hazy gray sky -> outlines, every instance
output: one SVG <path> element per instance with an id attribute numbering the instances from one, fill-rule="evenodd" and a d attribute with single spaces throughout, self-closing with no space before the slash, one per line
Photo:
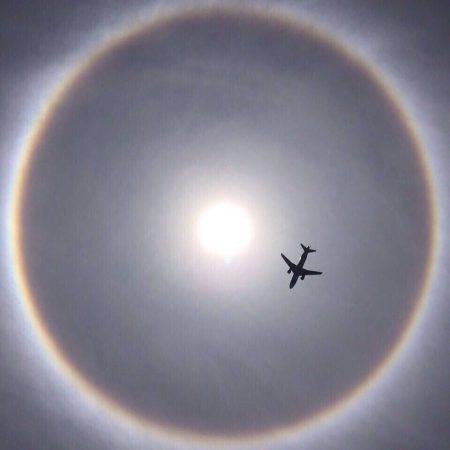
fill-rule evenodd
<path id="1" fill-rule="evenodd" d="M 223 438 L 227 448 L 252 445 L 226 439 L 261 434 L 297 424 L 332 406 L 368 379 L 395 346 L 414 309 L 426 273 L 433 226 L 425 176 L 418 154 L 419 148 L 393 100 L 366 68 L 326 39 L 268 14 L 219 9 L 175 15 L 169 21 L 146 28 L 104 51 L 62 94 L 35 142 L 21 209 L 22 245 L 26 276 L 44 327 L 88 388 L 81 388 L 43 345 L 20 304 L 6 227 L 15 159 L 40 101 L 74 57 L 103 34 L 146 8 L 136 1 L 127 6 L 101 1 L 77 5 L 47 2 L 29 7 L 2 6 L 0 90 L 6 102 L 0 110 L 2 197 L 3 240 L 0 392 L 2 396 L 0 437 L 6 448 L 201 448 L 201 435 Z M 290 432 L 255 444 L 255 448 L 444 449 L 449 436 L 448 296 L 448 258 L 439 251 L 434 274 L 420 322 L 391 365 L 350 406 L 307 431 Z M 450 160 L 444 138 L 449 115 L 448 71 L 450 67 L 448 8 L 435 1 L 424 7 L 394 1 L 388 9 L 349 0 L 338 7 L 330 2 L 270 2 L 272 8 L 288 6 L 294 15 L 308 12 L 315 20 L 363 53 L 397 89 L 398 102 L 409 106 L 420 130 L 436 187 L 436 204 L 441 215 L 439 249 L 445 246 L 445 208 L 449 192 L 444 169 Z M 222 199 L 244 206 L 254 223 L 255 233 L 249 249 L 228 263 L 203 251 L 195 232 L 195 222 L 204 208 Z M 191 443 L 150 432 L 142 434 L 99 402 L 87 390 L 96 390 L 129 412 L 155 424 L 198 435 Z M 307 258 L 306 268 L 324 271 L 323 276 L 307 278 L 291 290 L 280 251 L 296 261 L 300 254 L 300 241 L 318 250 Z"/>

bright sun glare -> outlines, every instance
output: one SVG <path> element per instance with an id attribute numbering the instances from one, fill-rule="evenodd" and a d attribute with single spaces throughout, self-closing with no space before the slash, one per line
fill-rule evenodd
<path id="1" fill-rule="evenodd" d="M 201 243 L 205 250 L 218 256 L 224 258 L 225 262 L 229 260 L 246 249 L 250 243 L 252 236 L 252 227 L 250 219 L 248 215 L 243 209 L 232 203 L 221 203 L 208 208 L 201 216 L 198 225 L 198 233 Z"/>

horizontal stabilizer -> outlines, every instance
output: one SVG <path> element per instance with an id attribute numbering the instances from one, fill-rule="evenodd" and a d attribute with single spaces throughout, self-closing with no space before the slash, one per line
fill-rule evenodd
<path id="1" fill-rule="evenodd" d="M 305 246 L 301 243 L 301 246 L 305 252 L 309 253 L 314 252 L 316 252 L 316 250 L 310 248 L 310 246 L 307 247 Z"/>

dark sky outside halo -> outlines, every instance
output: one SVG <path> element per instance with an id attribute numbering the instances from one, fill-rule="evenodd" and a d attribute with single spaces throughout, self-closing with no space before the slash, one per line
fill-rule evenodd
<path id="1" fill-rule="evenodd" d="M 366 438 L 369 437 L 373 439 L 362 439 L 361 436 L 364 436 L 364 427 L 361 427 L 361 429 L 352 429 L 351 431 L 350 438 L 348 438 L 346 444 L 351 445 L 358 443 L 358 445 L 354 448 L 365 448 L 366 445 L 368 449 L 370 445 L 368 441 L 377 441 L 385 444 L 395 442 L 408 442 L 411 444 L 406 448 L 412 448 L 415 444 L 411 437 L 415 434 L 411 430 L 411 424 L 416 420 L 416 425 L 415 429 L 422 429 L 422 435 L 424 434 L 423 432 L 426 428 L 425 424 L 429 423 L 430 430 L 433 429 L 439 430 L 444 434 L 438 435 L 432 435 L 428 433 L 425 433 L 425 438 L 423 438 L 422 445 L 416 447 L 419 448 L 427 448 L 426 443 L 435 442 L 445 442 L 444 438 L 442 438 L 443 435 L 445 436 L 445 428 L 437 426 L 440 423 L 445 423 L 445 419 L 444 421 L 433 420 L 433 421 L 423 419 L 418 422 L 418 408 L 414 409 L 414 402 L 411 403 L 412 408 L 409 408 L 408 411 L 402 411 L 398 405 L 402 403 L 397 404 L 396 402 L 395 408 L 397 408 L 398 415 L 395 420 L 391 417 L 392 413 L 387 414 L 386 410 L 383 410 L 385 418 L 391 420 L 389 428 L 383 420 L 383 425 L 377 421 L 377 426 L 375 430 L 372 427 L 370 432 L 366 430 Z M 440 405 L 440 410 L 443 414 L 445 410 L 444 405 L 446 403 L 442 403 L 445 397 L 446 396 L 441 395 L 438 397 L 434 394 L 429 396 L 425 395 L 425 390 L 422 389 L 421 392 L 423 392 L 424 397 L 421 402 L 416 403 L 419 404 L 426 404 L 434 399 L 433 408 L 428 409 L 431 411 L 435 411 L 440 401 L 441 407 Z M 445 368 L 444 366 L 440 376 L 432 376 L 427 379 L 423 378 L 422 381 L 422 385 L 427 387 L 427 392 L 432 392 L 436 391 L 437 387 L 430 386 L 431 380 L 441 380 L 443 383 L 445 379 Z M 409 19 L 411 23 L 412 21 L 411 15 L 414 19 L 415 23 L 420 23 L 420 20 L 422 20 L 428 25 L 427 19 L 433 14 L 432 10 L 436 8 L 433 3 L 433 7 L 428 8 L 431 10 L 429 15 L 420 14 L 409 11 Z M 415 36 L 424 36 L 426 37 L 431 35 L 431 29 L 435 30 L 439 30 L 439 27 L 431 27 L 423 25 L 422 27 L 418 28 L 414 28 L 415 32 Z M 39 427 L 38 423 L 49 421 L 54 421 L 57 419 L 50 417 L 43 417 L 38 420 L 32 421 L 28 424 L 28 428 L 24 428 L 24 434 L 30 429 L 34 427 Z M 431 362 L 428 358 L 427 365 L 429 373 L 433 370 L 433 367 L 443 366 L 445 358 L 441 358 L 439 363 L 437 366 L 436 360 L 432 358 Z M 435 72 L 434 68 L 445 67 L 445 59 L 441 57 L 441 59 L 436 60 L 436 63 L 433 67 L 433 77 L 439 79 L 439 71 Z M 444 92 L 443 84 L 439 85 L 440 84 L 432 85 L 431 83 L 426 86 L 425 90 L 429 92 L 434 90 L 438 91 L 440 88 Z M 371 12 L 370 9 L 372 7 L 366 7 L 365 11 L 364 10 L 365 7 L 360 4 L 355 9 L 361 13 L 362 12 L 366 12 L 366 17 L 368 17 L 367 11 L 368 9 L 371 13 L 375 12 L 373 7 Z M 49 435 L 47 438 L 48 439 L 47 443 L 50 442 L 56 442 L 57 439 L 62 439 L 61 437 L 63 432 L 61 430 L 60 434 L 53 434 L 51 438 Z M 439 104 L 445 111 L 445 96 L 436 97 L 435 104 Z M 386 23 L 394 23 L 390 26 L 395 26 L 401 22 L 395 22 L 400 15 L 394 16 L 390 17 L 390 21 L 386 19 Z M 401 421 L 406 420 L 402 418 L 407 418 L 411 421 L 409 426 L 403 427 L 398 426 Z M 40 445 L 39 442 L 42 442 L 43 436 L 41 433 L 39 436 L 34 436 L 34 442 L 38 446 Z M 412 46 L 410 51 L 412 56 L 417 56 L 417 45 L 413 51 Z M 81 436 L 87 436 L 87 429 L 78 430 L 81 434 Z M 28 412 L 23 415 L 26 416 L 30 416 L 34 413 L 28 408 Z M 334 448 L 332 443 L 328 442 L 328 446 L 324 446 L 323 448 Z M 434 23 L 439 22 L 438 15 L 435 14 L 434 19 Z M 76 430 L 72 427 L 68 427 L 70 428 L 64 432 L 67 433 Z M 371 14 L 372 16 L 379 17 L 382 13 L 377 10 L 377 14 L 375 15 Z M 433 46 L 433 52 L 436 56 L 437 53 L 436 46 Z M 421 394 L 416 391 L 414 395 L 419 398 Z M 427 52 L 427 57 L 432 59 L 433 55 L 430 56 L 430 52 Z M 27 396 L 24 393 L 30 391 L 29 390 L 23 390 L 23 397 Z M 97 438 L 93 438 L 97 445 L 100 445 L 96 439 L 98 439 L 98 435 Z M 436 348 L 434 348 L 430 355 L 434 354 L 436 352 Z M 438 444 L 438 446 L 433 445 L 433 446 L 429 448 L 440 448 Z M 26 439 L 26 434 L 21 436 L 21 439 Z M 17 393 L 13 398 L 18 399 L 16 398 L 20 397 Z M 438 118 L 438 122 L 444 118 L 444 116 Z M 376 445 L 372 448 L 380 448 L 380 445 Z M 39 19 L 39 14 L 37 14 L 35 19 Z M 335 448 L 339 448 L 339 443 L 337 443 Z M 321 255 L 319 253 L 316 255 L 312 255 L 318 257 Z M 48 448 L 48 446 L 43 445 L 42 448 Z M 407 21 L 400 26 L 404 27 Z M 82 439 L 79 434 L 77 439 Z M 70 441 L 64 442 L 70 445 Z M 65 23 L 71 21 L 66 19 Z M 403 432 L 399 434 L 399 430 L 402 430 Z M 405 387 L 405 382 L 401 384 Z M 417 413 L 410 412 L 412 411 L 417 411 Z M 60 445 L 54 448 L 62 447 Z M 420 17 L 420 19 L 414 18 L 415 17 Z M 441 17 L 445 17 L 445 16 L 441 14 Z M 441 25 L 441 29 L 445 28 Z M 50 34 L 50 30 L 48 30 L 48 34 Z M 45 35 L 45 33 L 41 33 L 41 35 Z M 60 413 L 64 414 L 64 410 Z M 430 39 L 430 42 L 435 42 Z M 445 392 L 445 389 L 440 392 Z M 442 78 L 442 71 L 440 77 Z M 405 380 L 408 384 L 409 381 Z M 413 397 L 411 396 L 411 402 Z M 386 425 L 386 428 L 382 427 Z M 359 435 L 359 441 L 357 440 Z M 75 445 L 74 448 L 78 448 Z M 32 27 L 29 28 L 31 31 Z M 26 397 L 29 398 L 32 396 Z M 384 433 L 383 435 L 383 431 L 384 428 Z M 413 11 L 415 10 L 411 8 Z M 441 21 L 442 23 L 445 21 Z"/>
<path id="2" fill-rule="evenodd" d="M 380 361 L 411 312 L 426 253 L 426 247 L 408 248 L 406 239 L 397 252 L 398 259 L 373 258 L 375 247 L 399 244 L 396 215 L 412 215 L 403 237 L 426 243 L 429 232 L 421 210 L 390 213 L 411 195 L 419 200 L 425 187 L 419 171 L 409 184 L 398 185 L 398 173 L 417 170 L 412 143 L 380 91 L 376 91 L 359 70 L 312 38 L 250 17 L 214 14 L 193 18 L 141 36 L 111 52 L 73 88 L 74 94 L 58 108 L 35 152 L 24 208 L 25 252 L 35 294 L 43 315 L 56 338 L 94 382 L 133 409 L 172 424 L 213 433 L 246 432 L 296 421 L 333 402 L 367 376 Z M 333 234 L 336 267 L 344 252 L 351 252 L 353 286 L 340 288 L 349 271 L 333 276 L 323 294 L 311 291 L 308 296 L 324 302 L 333 298 L 333 308 L 349 312 L 325 316 L 325 328 L 317 335 L 317 324 L 313 329 L 280 303 L 286 295 L 280 293 L 273 260 L 279 250 L 261 260 L 256 253 L 241 269 L 258 261 L 256 276 L 241 284 L 239 272 L 228 278 L 222 266 L 215 277 L 196 252 L 193 260 L 189 235 L 173 245 L 177 231 L 170 222 L 173 212 L 184 205 L 163 194 L 177 181 L 177 168 L 193 161 L 208 175 L 201 191 L 208 191 L 210 183 L 227 191 L 228 176 L 264 180 L 268 191 L 291 204 L 271 211 L 297 223 L 291 232 L 291 242 L 296 242 L 303 223 L 303 201 L 324 202 L 336 219 L 321 227 L 324 207 L 307 209 L 317 226 L 316 236 Z M 245 96 L 233 94 L 233 65 L 268 72 L 267 89 Z M 238 132 L 247 137 L 246 128 L 276 141 L 275 156 L 251 144 L 247 148 L 210 150 Z M 297 77 L 301 90 L 293 89 L 289 120 L 283 108 L 275 113 L 270 86 Z M 204 64 L 211 84 L 174 77 L 171 71 L 184 73 L 185 61 Z M 257 307 L 261 297 L 275 322 L 257 314 L 223 316 L 223 312 L 242 303 Z M 329 130 L 335 121 L 342 134 L 334 137 L 335 156 L 319 137 L 317 122 Z M 213 275 L 214 287 L 204 290 L 204 283 L 182 275 L 187 262 L 207 280 Z M 225 60 L 218 87 L 206 68 Z M 356 87 L 358 93 L 352 113 L 344 109 Z M 321 87 L 339 82 L 330 101 Z M 169 72 L 169 77 L 152 79 L 152 67 Z M 336 228 L 353 236 L 353 241 L 336 240 Z M 397 276 L 408 278 L 412 289 L 397 286 Z M 310 150 L 306 158 L 296 147 L 306 140 Z M 397 165 L 384 162 L 397 152 L 402 155 Z M 151 200 L 153 216 L 148 219 L 146 193 Z M 376 167 L 371 153 L 384 152 Z M 209 303 L 206 317 L 197 303 Z M 352 322 L 354 334 L 341 334 Z M 47 252 L 49 265 L 42 265 L 41 258 Z M 342 358 L 344 348 L 352 357 Z M 376 334 L 385 336 L 376 343 Z"/>

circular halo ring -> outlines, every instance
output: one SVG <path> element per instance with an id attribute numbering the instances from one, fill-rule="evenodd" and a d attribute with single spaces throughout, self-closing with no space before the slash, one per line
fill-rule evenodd
<path id="1" fill-rule="evenodd" d="M 109 412 L 114 418 L 161 438 L 172 442 L 176 439 L 210 445 L 228 443 L 240 444 L 280 438 L 285 435 L 297 433 L 330 417 L 354 400 L 374 382 L 396 357 L 411 334 L 422 310 L 430 284 L 434 267 L 438 237 L 438 214 L 434 184 L 425 148 L 410 116 L 400 103 L 392 89 L 372 65 L 337 40 L 334 36 L 312 24 L 296 17 L 289 16 L 282 11 L 275 11 L 257 7 L 225 6 L 196 6 L 178 9 L 154 16 L 144 23 L 121 31 L 92 51 L 79 63 L 70 72 L 53 91 L 28 132 L 21 149 L 13 177 L 8 219 L 9 243 L 15 280 L 23 306 L 41 345 L 63 375 L 85 394 Z M 231 435 L 211 434 L 205 435 L 156 422 L 127 409 L 91 383 L 63 352 L 54 338 L 47 329 L 36 304 L 32 289 L 27 278 L 25 263 L 22 252 L 21 207 L 28 173 L 34 150 L 61 99 L 68 93 L 73 85 L 100 57 L 145 29 L 164 25 L 175 19 L 191 15 L 207 16 L 211 11 L 236 16 L 243 14 L 262 20 L 273 21 L 293 30 L 300 30 L 327 45 L 364 73 L 386 98 L 402 124 L 416 153 L 425 184 L 429 208 L 428 212 L 429 234 L 424 274 L 416 296 L 416 301 L 402 331 L 384 357 L 370 374 L 356 386 L 333 403 L 300 421 L 260 432 Z"/>

